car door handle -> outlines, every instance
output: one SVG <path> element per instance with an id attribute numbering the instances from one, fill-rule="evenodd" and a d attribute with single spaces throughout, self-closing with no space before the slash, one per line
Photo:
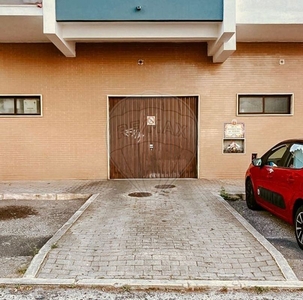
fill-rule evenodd
<path id="1" fill-rule="evenodd" d="M 268 168 L 267 178 L 272 178 L 273 176 L 274 171 L 271 167 L 269 170 Z"/>

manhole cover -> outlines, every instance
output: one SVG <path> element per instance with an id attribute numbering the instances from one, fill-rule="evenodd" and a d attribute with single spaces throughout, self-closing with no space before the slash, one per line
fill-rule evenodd
<path id="1" fill-rule="evenodd" d="M 128 196 L 133 197 L 150 197 L 152 194 L 148 192 L 134 192 L 129 194 L 128 195 Z"/>
<path id="2" fill-rule="evenodd" d="M 38 212 L 32 208 L 27 206 L 6 206 L 0 208 L 0 220 L 7 220 L 12 219 L 25 218 L 29 216 L 30 215 L 37 215 Z"/>
<path id="3" fill-rule="evenodd" d="M 167 185 L 163 184 L 165 185 L 156 185 L 155 188 L 160 189 L 168 189 L 173 188 L 176 186 L 174 185 Z"/>

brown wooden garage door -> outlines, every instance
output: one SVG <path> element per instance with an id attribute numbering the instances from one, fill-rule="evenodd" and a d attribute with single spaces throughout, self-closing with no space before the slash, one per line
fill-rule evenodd
<path id="1" fill-rule="evenodd" d="M 126 178 L 197 178 L 197 113 L 198 101 L 197 97 L 109 97 L 109 104 L 110 175 L 111 179 Z"/>

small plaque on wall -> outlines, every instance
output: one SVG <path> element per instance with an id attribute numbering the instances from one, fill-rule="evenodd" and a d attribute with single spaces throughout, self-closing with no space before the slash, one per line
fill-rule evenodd
<path id="1" fill-rule="evenodd" d="M 231 123 L 224 123 L 224 128 L 223 149 L 223 153 L 245 153 L 245 130 L 244 123 L 237 123 L 237 121 L 233 119 Z"/>
<path id="2" fill-rule="evenodd" d="M 241 123 L 233 122 L 231 123 L 225 123 L 224 126 L 224 138 L 244 138 L 245 132 L 245 130 L 244 123 Z"/>

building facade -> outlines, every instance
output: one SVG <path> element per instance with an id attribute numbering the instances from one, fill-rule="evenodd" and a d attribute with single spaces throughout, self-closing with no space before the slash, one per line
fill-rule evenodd
<path id="1" fill-rule="evenodd" d="M 43 0 L 42 4 L 29 0 L 0 0 L 0 180 L 105 179 L 128 178 L 242 178 L 253 154 L 260 155 L 279 140 L 299 137 L 303 110 L 303 1 L 269 0 L 198 0 L 192 1 L 176 0 L 172 6 L 170 0 L 91 1 L 89 6 L 85 0 Z"/>

